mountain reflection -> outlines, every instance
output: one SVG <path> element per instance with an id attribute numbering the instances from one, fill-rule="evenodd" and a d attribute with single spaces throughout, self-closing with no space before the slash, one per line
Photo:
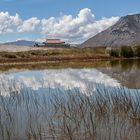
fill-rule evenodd
<path id="1" fill-rule="evenodd" d="M 106 69 L 105 67 L 100 69 L 100 71 L 101 71 L 106 74 L 110 76 L 115 79 L 121 83 L 121 85 L 125 86 L 129 88 L 136 89 L 140 89 L 140 60 L 124 60 L 122 61 L 112 61 L 110 67 L 109 65 Z"/>

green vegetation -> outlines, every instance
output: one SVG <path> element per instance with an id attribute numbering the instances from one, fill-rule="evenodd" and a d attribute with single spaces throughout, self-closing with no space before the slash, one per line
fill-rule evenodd
<path id="1" fill-rule="evenodd" d="M 128 46 L 122 46 L 120 52 L 120 56 L 122 57 L 129 58 L 134 57 L 134 53 L 132 48 Z"/>
<path id="2" fill-rule="evenodd" d="M 135 46 L 136 50 L 135 50 L 137 58 L 138 57 L 140 57 L 140 46 Z"/>
<path id="3" fill-rule="evenodd" d="M 120 53 L 118 49 L 111 49 L 109 52 L 110 56 L 117 57 L 119 57 L 120 54 L 118 53 Z"/>
<path id="4" fill-rule="evenodd" d="M 111 55 L 109 56 L 120 58 L 131 58 L 138 57 L 139 59 L 140 55 L 140 47 L 138 46 L 133 47 L 127 46 L 123 46 L 119 48 L 118 47 L 116 48 L 110 49 L 109 54 Z"/>

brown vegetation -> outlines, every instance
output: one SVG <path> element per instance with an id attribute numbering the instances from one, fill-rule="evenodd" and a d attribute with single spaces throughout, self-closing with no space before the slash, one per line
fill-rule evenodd
<path id="1" fill-rule="evenodd" d="M 41 93 L 38 95 L 35 91 L 29 90 L 25 88 L 18 92 L 16 88 L 17 85 L 13 84 L 9 90 L 9 96 L 0 96 L 1 115 L 0 120 L 0 139 L 5 140 L 22 140 L 20 139 L 29 140 L 93 140 L 139 140 L 140 136 L 140 98 L 139 91 L 131 92 L 123 88 L 105 88 L 98 87 L 96 92 L 89 89 L 88 92 L 81 93 L 78 89 L 72 90 L 64 91 L 60 89 L 55 90 L 55 92 L 51 92 L 51 87 L 45 93 Z M 15 91 L 10 92 L 11 89 L 15 89 Z"/>
<path id="2" fill-rule="evenodd" d="M 65 49 L 59 48 L 61 49 L 55 49 L 41 50 L 36 50 L 21 52 L 0 52 L 0 63 L 10 63 L 27 62 L 32 62 L 49 61 L 83 61 L 87 60 L 102 59 L 109 59 L 109 55 L 105 53 L 105 48 L 75 48 Z"/>
<path id="3" fill-rule="evenodd" d="M 39 48 L 38 50 L 34 50 L 18 52 L 0 52 L 0 63 L 19 63 L 44 62 L 60 62 L 71 61 L 75 62 L 100 60 L 110 60 L 115 59 L 133 58 L 140 57 L 140 47 L 136 46 L 136 47 L 123 46 L 119 48 L 112 47 L 108 52 L 107 49 L 105 47 L 89 48 L 63 48 L 49 49 Z"/>

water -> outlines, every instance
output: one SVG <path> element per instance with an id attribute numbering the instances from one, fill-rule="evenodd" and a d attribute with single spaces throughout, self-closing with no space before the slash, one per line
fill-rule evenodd
<path id="1" fill-rule="evenodd" d="M 30 88 L 31 89 L 35 91 L 38 91 L 42 89 L 46 89 L 47 90 L 48 88 L 55 89 L 60 88 L 58 89 L 65 90 L 71 89 L 76 89 L 76 88 L 83 92 L 87 92 L 89 89 L 89 86 L 92 86 L 92 89 L 89 90 L 94 90 L 96 88 L 96 84 L 103 84 L 104 86 L 108 86 L 112 87 L 116 86 L 120 86 L 120 83 L 116 80 L 94 68 L 89 69 L 83 68 L 85 69 L 73 69 L 67 68 L 69 69 L 65 69 L 53 70 L 54 69 L 48 70 L 43 70 L 39 71 L 29 70 L 31 71 L 26 70 L 21 72 L 15 72 L 13 73 L 11 72 L 7 74 L 1 74 L 0 77 L 1 85 L 0 83 L 1 89 L 5 95 L 8 94 L 8 91 L 5 91 L 5 86 L 2 85 L 6 85 L 6 89 L 10 89 L 11 90 L 10 86 L 12 82 L 16 85 L 19 90 L 24 87 Z"/>
<path id="2" fill-rule="evenodd" d="M 140 89 L 140 60 L 125 60 L 123 61 L 112 61 L 110 66 L 102 68 L 100 70 L 108 75 L 114 79 L 115 79 L 120 82 L 122 86 L 125 86 L 129 88 L 136 89 Z"/>
<path id="3" fill-rule="evenodd" d="M 103 62 L 103 65 L 93 66 L 95 67 L 85 65 L 81 68 L 72 68 L 69 66 L 59 69 L 54 68 L 50 69 L 45 68 L 41 69 L 28 69 L 28 67 L 19 69 L 15 68 L 0 72 L 0 139 L 22 140 L 38 139 L 36 140 L 57 139 L 59 140 L 64 139 L 70 139 L 69 136 L 73 134 L 73 139 L 92 139 L 92 136 L 96 133 L 97 139 L 115 139 L 124 138 L 129 135 L 128 139 L 132 139 L 136 140 L 138 137 L 140 125 L 138 119 L 139 121 L 140 108 L 139 104 L 140 98 L 140 60 L 130 60 L 128 61 L 113 61 Z"/>
<path id="4" fill-rule="evenodd" d="M 88 86 L 93 86 L 91 90 L 95 89 L 97 84 L 100 84 L 104 86 L 114 87 L 123 86 L 129 89 L 140 89 L 140 61 L 138 60 L 126 60 L 124 61 L 113 61 L 106 63 L 107 62 L 103 62 L 107 64 L 104 66 L 92 67 L 74 68 L 73 69 L 68 67 L 69 68 L 53 69 L 44 69 L 42 70 L 38 68 L 38 70 L 28 70 L 28 66 L 26 69 L 13 69 L 6 71 L 2 71 L 0 74 L 0 84 L 1 90 L 3 90 L 2 94 L 8 94 L 8 91 L 3 91 L 9 89 L 12 82 L 16 85 L 18 89 L 25 87 L 38 91 L 42 88 L 42 89 L 51 87 L 52 88 L 61 88 L 62 90 L 73 89 L 77 88 L 81 91 L 87 91 Z M 4 85 L 7 87 L 2 87 Z M 7 88 L 5 89 L 2 88 Z"/>

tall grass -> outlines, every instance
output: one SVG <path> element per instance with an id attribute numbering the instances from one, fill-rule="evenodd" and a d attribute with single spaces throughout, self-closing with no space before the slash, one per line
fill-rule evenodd
<path id="1" fill-rule="evenodd" d="M 35 91 L 23 87 L 18 91 L 15 84 L 8 88 L 9 94 L 6 96 L 4 96 L 4 91 L 0 91 L 1 94 L 0 99 L 0 140 L 140 140 L 140 94 L 139 90 L 135 90 L 131 91 L 127 89 L 123 88 L 109 88 L 98 86 L 96 91 L 91 91 L 90 88 L 87 92 L 83 93 L 78 89 L 70 89 L 64 91 L 60 89 L 51 89 L 51 87 L 46 90 L 41 89 L 40 92 Z M 12 89 L 12 92 L 9 91 Z"/>

